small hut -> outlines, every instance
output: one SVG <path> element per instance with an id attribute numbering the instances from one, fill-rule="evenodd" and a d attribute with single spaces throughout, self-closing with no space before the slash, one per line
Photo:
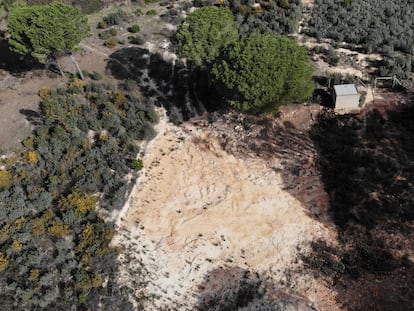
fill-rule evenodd
<path id="1" fill-rule="evenodd" d="M 360 99 L 360 95 L 355 85 L 353 84 L 344 84 L 340 85 L 334 85 L 333 90 L 333 99 L 335 106 L 335 112 L 344 113 L 356 112 L 360 110 L 359 103 Z"/>

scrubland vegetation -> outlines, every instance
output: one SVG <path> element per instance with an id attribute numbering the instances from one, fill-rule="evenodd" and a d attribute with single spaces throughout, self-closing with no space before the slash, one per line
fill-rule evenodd
<path id="1" fill-rule="evenodd" d="M 407 79 L 409 71 L 413 71 L 414 41 L 412 34 L 414 30 L 414 7 L 412 1 L 406 0 L 379 1 L 371 0 L 361 1 L 323 0 L 316 0 L 307 22 L 307 33 L 320 39 L 325 38 L 332 39 L 335 44 L 347 43 L 355 47 L 359 47 L 368 53 L 379 53 L 386 56 L 384 63 L 379 65 L 379 75 L 395 75 Z"/>
<path id="2" fill-rule="evenodd" d="M 122 206 L 130 188 L 136 177 L 136 170 L 142 169 L 142 161 L 136 160 L 139 140 L 152 138 L 155 133 L 151 125 L 158 120 L 157 114 L 146 104 L 132 95 L 115 89 L 112 85 L 89 83 L 75 79 L 65 88 L 41 90 L 41 111 L 34 134 L 24 141 L 25 148 L 20 156 L 3 159 L 1 164 L 3 168 L 0 172 L 0 237 L 1 303 L 2 309 L 19 308 L 36 309 L 40 308 L 57 309 L 69 308 L 80 309 L 94 306 L 104 296 L 114 296 L 101 286 L 106 282 L 112 283 L 116 268 L 116 250 L 108 246 L 113 234 L 113 225 L 104 222 L 101 214 L 96 212 L 96 204 L 109 212 Z"/>

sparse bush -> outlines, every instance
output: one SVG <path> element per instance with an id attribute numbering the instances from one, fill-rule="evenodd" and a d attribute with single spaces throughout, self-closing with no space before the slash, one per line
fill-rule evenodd
<path id="1" fill-rule="evenodd" d="M 12 181 L 12 177 L 9 171 L 5 170 L 0 170 L 0 191 L 2 187 L 3 188 L 7 188 L 11 185 Z"/>
<path id="2" fill-rule="evenodd" d="M 135 88 L 137 84 L 135 80 L 129 79 L 127 79 L 124 84 L 124 87 L 126 91 L 131 91 Z"/>
<path id="3" fill-rule="evenodd" d="M 102 74 L 96 71 L 93 71 L 92 75 L 91 73 L 91 78 L 94 80 L 98 81 L 102 79 L 103 78 Z"/>
<path id="4" fill-rule="evenodd" d="M 82 72 L 83 76 L 85 77 L 89 76 L 89 72 L 87 70 L 83 69 Z"/>
<path id="5" fill-rule="evenodd" d="M 104 19 L 100 21 L 99 21 L 97 25 L 97 28 L 100 29 L 104 29 L 108 27 L 108 24 L 106 20 Z"/>
<path id="6" fill-rule="evenodd" d="M 146 15 L 153 16 L 157 14 L 157 10 L 155 9 L 151 9 L 147 11 L 146 14 Z"/>
<path id="7" fill-rule="evenodd" d="M 101 32 L 100 31 L 99 35 L 98 35 L 101 40 L 106 40 L 112 37 L 112 36 L 109 30 L 105 30 Z"/>
<path id="8" fill-rule="evenodd" d="M 136 24 L 132 25 L 131 27 L 129 27 L 128 31 L 132 33 L 136 33 L 140 31 L 140 26 Z"/>
<path id="9" fill-rule="evenodd" d="M 128 20 L 128 18 L 126 12 L 120 9 L 119 10 L 113 13 L 108 14 L 105 18 L 104 16 L 103 22 L 104 20 L 108 26 L 111 26 L 120 25 L 124 22 Z"/>
<path id="10" fill-rule="evenodd" d="M 145 43 L 145 41 L 142 36 L 140 36 L 136 35 L 138 36 L 129 36 L 128 39 L 131 44 L 141 45 Z"/>
<path id="11" fill-rule="evenodd" d="M 101 0 L 74 0 L 76 1 L 72 1 L 72 5 L 77 6 L 81 9 L 82 13 L 86 14 L 90 14 L 98 11 L 102 8 L 103 4 L 103 1 Z"/>
<path id="12" fill-rule="evenodd" d="M 112 37 L 112 38 L 109 39 L 105 41 L 104 45 L 109 48 L 113 48 L 113 47 L 117 46 L 118 42 L 118 40 L 117 39 Z"/>
<path id="13" fill-rule="evenodd" d="M 118 33 L 116 28 L 112 28 L 108 30 L 110 31 L 109 32 L 111 36 L 116 36 Z"/>
<path id="14" fill-rule="evenodd" d="M 144 167 L 142 159 L 133 159 L 131 162 L 131 167 L 135 170 L 139 171 L 140 170 Z"/>
<path id="15" fill-rule="evenodd" d="M 138 7 L 137 9 L 136 7 L 135 14 L 138 16 L 140 16 L 144 14 L 143 10 L 141 9 L 143 8 Z"/>

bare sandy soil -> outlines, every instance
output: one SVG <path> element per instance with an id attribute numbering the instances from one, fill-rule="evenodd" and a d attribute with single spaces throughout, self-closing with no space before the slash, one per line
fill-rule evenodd
<path id="1" fill-rule="evenodd" d="M 17 78 L 7 74 L 3 76 L 0 82 L 0 149 L 5 152 L 9 152 L 19 147 L 20 142 L 32 132 L 34 125 L 29 120 L 35 120 L 40 100 L 38 93 L 41 88 L 46 87 L 56 87 L 64 83 L 64 79 L 60 78 L 53 79 L 43 75 L 42 71 L 37 71 L 26 74 L 23 78 Z"/>
<path id="2" fill-rule="evenodd" d="M 307 248 L 310 241 L 320 238 L 329 239 L 335 235 L 331 227 L 309 216 L 309 208 L 285 189 L 286 183 L 274 167 L 281 166 L 279 158 L 265 160 L 255 156 L 237 157 L 223 150 L 216 131 L 197 127 L 188 124 L 181 128 L 163 122 L 158 126 L 159 135 L 148 147 L 144 156 L 145 172 L 134 190 L 122 216 L 118 221 L 119 229 L 113 244 L 123 246 L 122 282 L 133 286 L 133 280 L 141 277 L 136 275 L 136 267 L 144 266 L 148 283 L 145 294 L 155 298 L 145 310 L 193 310 L 207 293 L 199 289 L 201 284 L 212 275 L 217 279 L 216 269 L 240 269 L 259 273 L 277 286 L 271 293 L 277 297 L 275 304 L 296 310 L 335 310 L 340 308 L 334 304 L 334 294 L 325 284 L 320 284 L 301 270 L 297 260 L 298 252 Z M 323 193 L 318 198 L 320 207 L 327 208 L 327 197 L 318 178 L 314 178 L 312 193 Z M 219 286 L 226 279 L 225 272 L 208 292 L 222 291 Z M 230 285 L 225 291 L 233 291 Z"/>

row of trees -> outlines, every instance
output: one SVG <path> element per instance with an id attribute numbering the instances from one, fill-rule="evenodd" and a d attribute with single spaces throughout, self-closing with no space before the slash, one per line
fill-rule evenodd
<path id="1" fill-rule="evenodd" d="M 191 14 L 177 32 L 176 39 L 179 54 L 195 64 L 205 66 L 210 73 L 217 90 L 224 96 L 233 107 L 241 111 L 251 113 L 259 113 L 277 111 L 280 105 L 301 102 L 310 97 L 313 91 L 312 70 L 306 50 L 294 41 L 284 37 L 277 37 L 272 34 L 264 34 L 252 33 L 240 39 L 240 35 L 237 31 L 236 23 L 230 10 L 225 8 L 209 7 L 204 7 Z"/>

